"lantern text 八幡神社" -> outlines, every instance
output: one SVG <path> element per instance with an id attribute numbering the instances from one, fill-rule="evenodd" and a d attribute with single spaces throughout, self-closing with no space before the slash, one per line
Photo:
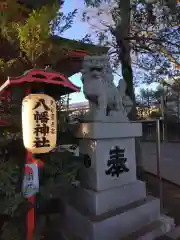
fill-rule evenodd
<path id="1" fill-rule="evenodd" d="M 46 153 L 50 151 L 56 147 L 57 129 L 56 106 L 55 100 L 51 97 L 45 94 L 30 94 L 23 99 L 22 106 L 22 121 L 23 139 L 24 145 L 27 150 L 35 154 Z"/>

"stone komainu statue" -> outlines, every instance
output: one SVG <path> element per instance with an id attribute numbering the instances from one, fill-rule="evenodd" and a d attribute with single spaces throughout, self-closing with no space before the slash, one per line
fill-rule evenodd
<path id="1" fill-rule="evenodd" d="M 127 115 L 129 111 L 132 107 L 132 103 L 130 99 L 125 93 L 126 88 L 126 84 L 124 80 L 120 80 L 117 88 L 113 81 L 114 79 L 108 56 L 88 56 L 84 58 L 82 73 L 83 92 L 85 96 L 89 101 L 90 108 L 90 112 L 89 117 L 93 120 L 97 119 L 98 120 L 105 120 L 108 116 L 109 120 L 123 120 L 121 121 L 127 120 Z"/>

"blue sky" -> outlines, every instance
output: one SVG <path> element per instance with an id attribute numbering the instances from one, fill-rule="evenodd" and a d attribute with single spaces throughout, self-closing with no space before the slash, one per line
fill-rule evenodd
<path id="1" fill-rule="evenodd" d="M 72 39 L 76 39 L 78 40 L 82 39 L 85 35 L 87 31 L 87 24 L 80 21 L 81 20 L 77 18 L 75 24 L 73 24 L 72 28 L 66 31 L 65 32 L 63 36 L 66 38 Z M 66 13 L 67 13 L 74 10 L 75 8 L 80 9 L 84 8 L 83 7 L 83 1 L 75 0 L 67 0 L 69 1 L 65 1 L 65 3 L 63 7 L 63 12 Z M 70 99 L 71 97 L 71 102 L 80 102 L 85 101 L 84 94 L 83 96 L 82 90 L 80 91 L 82 92 L 78 93 L 71 94 Z M 81 87 L 81 90 L 82 88 L 82 84 L 80 78 L 81 78 L 81 74 L 80 73 L 72 76 L 70 79 L 73 83 Z"/>

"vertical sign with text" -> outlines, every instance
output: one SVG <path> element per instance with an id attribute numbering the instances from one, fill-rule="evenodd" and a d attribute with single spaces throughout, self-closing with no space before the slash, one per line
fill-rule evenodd
<path id="1" fill-rule="evenodd" d="M 31 163 L 33 164 L 25 164 L 24 176 L 22 189 L 23 193 L 23 195 L 27 198 L 28 198 L 36 194 L 39 190 L 39 181 L 38 168 L 37 164 Z"/>

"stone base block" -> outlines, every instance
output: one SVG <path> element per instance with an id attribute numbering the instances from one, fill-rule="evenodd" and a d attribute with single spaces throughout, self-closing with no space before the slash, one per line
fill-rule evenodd
<path id="1" fill-rule="evenodd" d="M 159 220 L 153 222 L 144 227 L 137 231 L 133 233 L 122 238 L 119 238 L 119 240 L 176 240 L 180 239 L 180 227 L 175 227 L 174 223 L 174 219 L 164 215 L 163 215 L 161 216 L 160 216 Z M 65 237 L 61 239 L 64 240 L 82 240 L 82 239 L 78 237 L 74 237 L 71 232 L 65 231 L 65 229 L 62 230 L 62 236 Z"/>
<path id="2" fill-rule="evenodd" d="M 151 223 L 137 231 L 129 235 L 129 234 L 125 237 L 120 239 L 123 240 L 153 240 L 157 239 L 159 240 L 160 236 L 162 236 L 162 240 L 164 240 L 167 238 L 163 238 L 164 234 L 168 234 L 166 233 L 169 232 L 174 228 L 174 219 L 164 215 L 161 215 L 159 219 L 158 220 Z"/>
<path id="3" fill-rule="evenodd" d="M 66 212 L 67 226 L 68 231 L 83 240 L 118 240 L 124 237 L 130 233 L 135 232 L 141 228 L 159 219 L 160 215 L 160 203 L 158 199 L 151 197 L 147 197 L 147 198 L 130 204 L 99 216 L 94 216 L 89 213 L 84 209 L 82 209 L 82 206 L 79 202 L 79 206 L 73 207 L 75 206 L 67 206 Z"/>
<path id="4" fill-rule="evenodd" d="M 118 187 L 112 188 L 108 190 L 105 190 L 97 192 L 95 191 L 78 187 L 73 188 L 71 200 L 72 199 L 74 200 L 72 201 L 81 202 L 82 206 L 86 206 L 87 210 L 94 215 L 99 215 L 129 204 L 135 201 L 146 198 L 146 194 L 145 183 L 137 180 L 138 181 Z"/>
<path id="5" fill-rule="evenodd" d="M 77 138 L 96 139 L 94 140 L 101 139 L 108 139 L 125 138 L 138 137 L 142 136 L 142 123 L 134 122 L 90 122 L 88 123 L 82 123 L 76 135 Z"/>
<path id="6" fill-rule="evenodd" d="M 176 226 L 178 227 L 174 227 L 171 231 L 164 235 L 158 238 L 155 239 L 158 240 L 179 240 L 180 238 L 180 226 Z"/>

